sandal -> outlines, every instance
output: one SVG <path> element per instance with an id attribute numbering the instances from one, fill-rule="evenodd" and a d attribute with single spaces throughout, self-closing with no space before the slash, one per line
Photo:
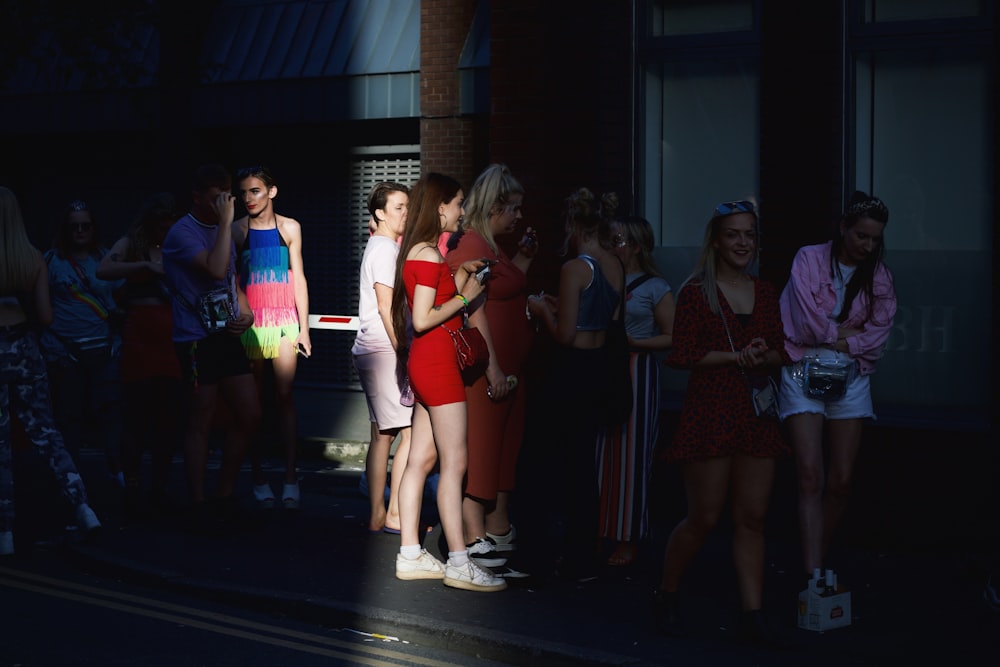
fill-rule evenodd
<path id="1" fill-rule="evenodd" d="M 272 509 L 275 505 L 275 498 L 272 490 L 268 483 L 256 484 L 253 487 L 253 494 L 258 506 L 262 509 Z"/>
<path id="2" fill-rule="evenodd" d="M 300 501 L 299 485 L 296 483 L 291 484 L 287 483 L 283 486 L 282 497 L 282 505 L 284 509 L 289 510 L 299 509 Z"/>

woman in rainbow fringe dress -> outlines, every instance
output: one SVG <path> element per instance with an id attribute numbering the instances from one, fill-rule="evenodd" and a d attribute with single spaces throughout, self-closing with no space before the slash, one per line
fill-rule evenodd
<path id="1" fill-rule="evenodd" d="M 254 325 L 245 332 L 242 339 L 261 391 L 264 360 L 270 360 L 273 368 L 275 400 L 278 420 L 278 432 L 285 458 L 285 472 L 280 504 L 285 509 L 299 509 L 300 496 L 296 464 L 297 442 L 297 416 L 292 392 L 299 354 L 308 358 L 312 353 L 308 317 L 309 309 L 307 283 L 303 270 L 301 225 L 297 220 L 275 213 L 273 203 L 279 189 L 269 170 L 264 165 L 239 169 L 236 178 L 239 194 L 248 214 L 233 224 L 233 235 L 237 248 L 240 279 L 254 315 Z M 272 509 L 277 503 L 262 466 L 262 447 L 259 441 L 250 449 L 254 496 L 261 509 Z M 262 403 L 266 406 L 269 399 L 261 394 Z"/>

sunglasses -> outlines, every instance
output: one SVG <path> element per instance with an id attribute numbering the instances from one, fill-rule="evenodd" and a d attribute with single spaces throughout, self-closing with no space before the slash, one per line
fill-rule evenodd
<path id="1" fill-rule="evenodd" d="M 80 223 L 67 223 L 66 227 L 73 231 L 84 232 L 91 231 L 93 227 L 93 223 L 89 222 L 82 222 Z"/>
<path id="2" fill-rule="evenodd" d="M 735 201 L 718 204 L 715 208 L 715 215 L 720 216 L 724 216 L 737 213 L 755 213 L 755 208 L 753 202 L 745 200 Z"/>

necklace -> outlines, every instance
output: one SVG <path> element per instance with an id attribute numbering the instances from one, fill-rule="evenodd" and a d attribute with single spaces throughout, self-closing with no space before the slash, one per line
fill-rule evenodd
<path id="1" fill-rule="evenodd" d="M 742 274 L 739 274 L 735 279 L 729 280 L 722 279 L 717 277 L 717 281 L 721 283 L 729 285 L 733 287 L 737 287 L 742 280 Z"/>

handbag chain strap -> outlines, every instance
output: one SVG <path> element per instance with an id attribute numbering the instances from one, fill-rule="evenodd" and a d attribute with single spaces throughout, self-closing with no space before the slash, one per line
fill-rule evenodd
<path id="1" fill-rule="evenodd" d="M 725 314 L 720 307 L 720 314 L 726 333 L 728 341 L 733 352 L 736 353 L 735 347 L 730 332 Z M 736 365 L 741 374 L 746 378 L 746 373 L 742 366 Z"/>

